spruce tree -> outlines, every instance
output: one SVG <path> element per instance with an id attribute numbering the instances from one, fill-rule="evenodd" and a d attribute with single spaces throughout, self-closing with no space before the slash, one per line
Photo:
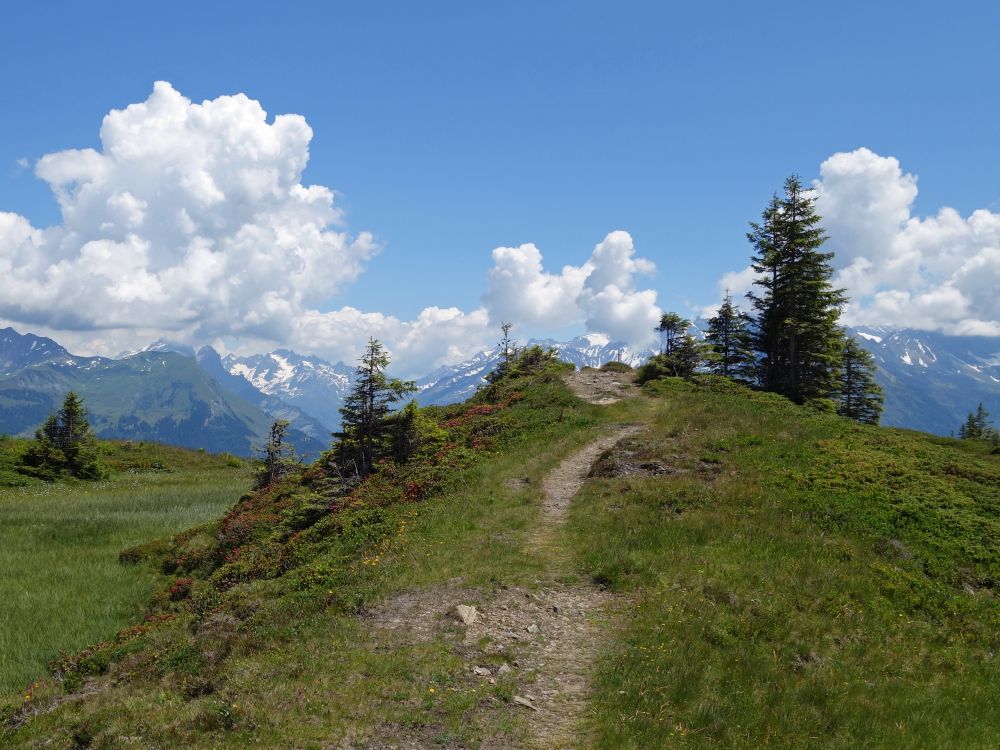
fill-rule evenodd
<path id="1" fill-rule="evenodd" d="M 344 467 L 352 463 L 355 472 L 363 478 L 371 472 L 377 458 L 391 451 L 391 445 L 386 445 L 390 426 L 391 406 L 416 389 L 412 382 L 389 378 L 384 374 L 390 359 L 382 344 L 377 339 L 371 338 L 359 362 L 353 387 L 340 410 L 342 421 L 341 431 L 334 434 L 338 441 L 334 451 L 338 460 Z"/>
<path id="2" fill-rule="evenodd" d="M 716 315 L 709 320 L 706 340 L 709 345 L 708 369 L 713 373 L 745 383 L 752 383 L 755 379 L 756 361 L 754 353 L 750 317 L 732 304 L 732 296 L 727 292 L 722 305 Z"/>
<path id="3" fill-rule="evenodd" d="M 671 311 L 662 315 L 659 325 L 655 330 L 661 335 L 661 351 L 638 369 L 637 382 L 641 383 L 661 377 L 673 377 L 690 378 L 701 363 L 701 349 L 698 342 L 687 332 L 691 325 L 690 321 Z"/>
<path id="4" fill-rule="evenodd" d="M 46 479 L 54 479 L 62 474 L 82 479 L 98 479 L 104 476 L 105 472 L 98 462 L 96 441 L 92 433 L 82 399 L 72 391 L 67 394 L 59 411 L 49 416 L 36 431 L 33 441 L 21 459 L 19 469 L 24 473 Z"/>
<path id="5" fill-rule="evenodd" d="M 764 390 L 773 391 L 779 390 L 779 382 L 782 371 L 778 344 L 782 311 L 778 307 L 775 294 L 778 284 L 780 228 L 781 203 L 776 193 L 763 211 L 761 223 L 750 222 L 751 230 L 746 236 L 756 250 L 751 259 L 751 267 L 759 275 L 753 283 L 763 291 L 759 294 L 752 291 L 746 295 L 758 313 L 755 322 L 754 346 L 759 353 L 758 374 L 761 386 Z"/>
<path id="6" fill-rule="evenodd" d="M 513 362 L 518 358 L 518 350 L 516 342 L 509 334 L 514 324 L 507 322 L 502 322 L 500 327 L 502 332 L 501 339 L 497 344 L 497 349 L 500 355 L 501 360 L 492 371 L 485 376 L 486 381 L 489 383 L 497 382 L 510 372 Z"/>
<path id="7" fill-rule="evenodd" d="M 852 337 L 845 337 L 843 346 L 841 380 L 838 398 L 838 414 L 868 424 L 878 424 L 883 405 L 883 391 L 875 381 L 876 364 L 871 354 L 867 351 Z"/>
<path id="8" fill-rule="evenodd" d="M 259 463 L 257 467 L 255 485 L 257 489 L 266 487 L 282 479 L 294 470 L 298 462 L 295 456 L 294 447 L 286 441 L 286 434 L 291 422 L 281 419 L 273 421 L 270 429 L 267 443 L 260 453 Z"/>
<path id="9" fill-rule="evenodd" d="M 765 389 L 780 393 L 798 403 L 829 397 L 838 390 L 842 336 L 837 326 L 840 310 L 845 301 L 844 292 L 831 286 L 833 254 L 820 250 L 827 239 L 814 205 L 815 198 L 807 194 L 797 176 L 786 179 L 783 198 L 774 197 L 764 212 L 761 224 L 752 224 L 748 237 L 756 250 L 751 265 L 759 275 L 754 284 L 763 291 L 748 295 L 758 313 L 756 345 L 762 360 L 762 384 Z"/>
<path id="10" fill-rule="evenodd" d="M 1000 443 L 1000 435 L 989 419 L 989 413 L 981 401 L 976 410 L 969 413 L 959 432 L 959 437 L 963 439 L 980 440 L 985 440 L 995 445 Z"/>

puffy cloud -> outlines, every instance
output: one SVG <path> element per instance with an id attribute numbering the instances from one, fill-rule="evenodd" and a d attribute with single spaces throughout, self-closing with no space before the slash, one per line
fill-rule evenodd
<path id="1" fill-rule="evenodd" d="M 608 335 L 612 339 L 640 346 L 654 340 L 653 329 L 662 313 L 656 304 L 656 291 L 635 289 L 635 276 L 655 272 L 655 265 L 648 260 L 636 257 L 632 237 L 625 231 L 613 231 L 595 247 L 589 259 L 580 266 L 565 265 L 558 275 L 544 271 L 541 252 L 533 244 L 493 249 L 494 266 L 488 273 L 489 288 L 482 298 L 492 322 L 511 321 L 523 328 L 555 328 L 584 322 L 588 330 Z"/>
<path id="2" fill-rule="evenodd" d="M 577 301 L 592 267 L 589 263 L 582 266 L 565 266 L 559 275 L 544 272 L 542 262 L 542 254 L 534 244 L 524 244 L 517 247 L 497 247 L 492 252 L 494 266 L 488 273 L 489 290 L 483 295 L 483 302 L 488 309 L 493 322 L 510 321 L 527 328 L 542 326 L 558 327 L 579 322 L 583 317 Z"/>
<path id="3" fill-rule="evenodd" d="M 841 318 L 847 324 L 887 325 L 932 330 L 959 335 L 1000 335 L 1000 215 L 981 208 L 965 218 L 952 208 L 943 207 L 933 216 L 921 217 L 913 215 L 913 205 L 918 193 L 916 176 L 903 171 L 897 159 L 879 155 L 864 147 L 854 151 L 835 154 L 822 163 L 819 178 L 813 182 L 818 210 L 829 236 L 828 248 L 834 252 L 834 285 L 846 289 L 850 301 Z M 726 288 L 739 298 L 751 287 L 755 273 L 750 267 L 726 274 L 719 282 L 720 292 Z"/>
<path id="4" fill-rule="evenodd" d="M 164 82 L 157 83 L 147 101 L 108 113 L 100 130 L 101 149 L 68 150 L 46 155 L 36 164 L 36 174 L 50 185 L 61 207 L 62 224 L 51 229 L 37 230 L 21 216 L 0 213 L 0 315 L 12 320 L 39 321 L 66 328 L 189 330 L 193 336 L 244 335 L 280 339 L 289 332 L 289 317 L 354 280 L 378 248 L 367 232 L 353 238 L 335 228 L 341 220 L 330 189 L 300 183 L 313 131 L 299 115 L 279 115 L 270 122 L 259 103 L 239 94 L 194 104 Z"/>
<path id="5" fill-rule="evenodd" d="M 640 346 L 654 339 L 653 331 L 662 313 L 656 304 L 656 292 L 651 290 L 637 291 L 633 280 L 637 274 L 652 274 L 656 268 L 651 261 L 635 257 L 632 237 L 625 231 L 614 231 L 596 246 L 589 262 L 592 269 L 586 279 L 580 299 L 581 306 L 586 315 L 586 324 L 589 330 L 607 334 L 612 339 Z"/>
<path id="6" fill-rule="evenodd" d="M 595 247 L 587 262 L 551 273 L 544 270 L 542 254 L 533 244 L 495 248 L 482 308 L 471 311 L 429 306 L 412 321 L 349 307 L 329 311 L 329 300 L 356 278 L 379 248 L 369 233 L 347 234 L 330 188 L 302 183 L 313 131 L 300 115 L 278 115 L 271 120 L 259 103 L 241 94 L 193 103 L 165 82 L 157 82 L 147 100 L 110 113 L 103 119 L 99 149 L 71 149 L 45 155 L 34 164 L 37 176 L 48 183 L 61 209 L 61 224 L 40 229 L 18 214 L 0 212 L 0 322 L 29 326 L 80 351 L 113 355 L 160 337 L 187 344 L 211 343 L 224 349 L 251 351 L 281 345 L 333 359 L 354 360 L 370 335 L 383 339 L 403 374 L 416 375 L 438 365 L 468 358 L 495 340 L 495 323 L 511 319 L 526 336 L 574 324 L 632 343 L 648 342 L 659 312 L 654 291 L 636 289 L 635 277 L 653 272 L 653 264 L 636 256 L 630 235 L 614 231 Z"/>
<path id="7" fill-rule="evenodd" d="M 725 273 L 718 282 L 718 300 L 708 305 L 696 307 L 697 314 L 703 318 L 709 319 L 716 315 L 721 306 L 721 301 L 726 294 L 731 295 L 735 306 L 744 310 L 749 310 L 750 306 L 745 296 L 751 289 L 757 275 L 752 266 L 748 266 L 740 271 L 733 271 Z"/>
<path id="8" fill-rule="evenodd" d="M 833 155 L 821 165 L 819 178 L 815 183 L 818 210 L 830 237 L 829 246 L 835 251 L 834 264 L 839 270 L 833 282 L 847 289 L 851 302 L 844 312 L 844 322 L 891 325 L 927 329 L 962 335 L 1000 335 L 1000 215 L 981 209 L 964 218 L 953 208 L 943 207 L 934 216 L 913 216 L 913 203 L 917 195 L 917 177 L 903 172 L 897 159 L 862 149 Z"/>
<path id="9" fill-rule="evenodd" d="M 287 341 L 298 351 L 314 352 L 332 359 L 343 359 L 352 363 L 363 349 L 369 337 L 376 337 L 385 343 L 394 360 L 394 372 L 406 377 L 420 376 L 439 366 L 468 359 L 487 347 L 493 332 L 489 325 L 486 311 L 480 308 L 468 314 L 456 308 L 427 307 L 413 321 L 403 321 L 393 316 L 361 311 L 350 306 L 329 312 L 308 311 L 295 320 L 293 330 Z"/>

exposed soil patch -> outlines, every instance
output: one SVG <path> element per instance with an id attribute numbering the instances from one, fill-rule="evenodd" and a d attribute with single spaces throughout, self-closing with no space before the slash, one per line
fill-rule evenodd
<path id="1" fill-rule="evenodd" d="M 518 699 L 492 708 L 505 711 L 526 720 L 535 746 L 542 748 L 578 748 L 575 732 L 585 709 L 591 668 L 608 622 L 607 608 L 612 596 L 597 585 L 551 585 L 533 591 L 514 586 L 486 592 L 448 585 L 397 595 L 364 615 L 371 626 L 389 635 L 393 642 L 413 643 L 438 639 L 448 643 L 455 653 L 462 656 L 468 683 L 507 681 Z M 346 747 L 373 748 L 414 748 L 431 746 L 409 732 L 397 734 L 391 726 L 382 726 L 376 738 Z M 467 625 L 454 613 L 458 604 L 476 607 L 475 619 Z M 487 747 L 506 747 L 500 737 Z"/>
<path id="2" fill-rule="evenodd" d="M 634 373 L 623 373 L 607 372 L 589 368 L 584 370 L 580 370 L 566 376 L 565 381 L 570 389 L 580 398 L 593 404 L 600 405 L 608 405 L 613 404 L 624 398 L 637 395 L 638 391 L 633 385 Z"/>
<path id="3" fill-rule="evenodd" d="M 636 441 L 625 439 L 602 453 L 592 467 L 588 476 L 594 478 L 610 478 L 626 476 L 658 476 L 685 473 L 687 469 L 653 457 Z"/>
<path id="4" fill-rule="evenodd" d="M 689 457 L 679 455 L 659 456 L 652 450 L 637 440 L 624 439 L 602 452 L 593 465 L 588 476 L 594 478 L 669 476 L 692 474 L 705 481 L 712 481 L 721 471 L 721 464 L 716 461 L 701 459 L 693 460 Z"/>

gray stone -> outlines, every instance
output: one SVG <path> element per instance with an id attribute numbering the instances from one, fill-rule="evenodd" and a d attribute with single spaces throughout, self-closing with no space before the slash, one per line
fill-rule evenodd
<path id="1" fill-rule="evenodd" d="M 527 698 L 517 695 L 513 695 L 512 702 L 530 709 L 534 711 L 538 711 L 539 709 L 533 705 L 532 701 Z"/>
<path id="2" fill-rule="evenodd" d="M 478 612 L 475 606 L 460 604 L 454 608 L 454 614 L 457 619 L 467 626 L 471 625 L 476 622 L 478 616 Z"/>

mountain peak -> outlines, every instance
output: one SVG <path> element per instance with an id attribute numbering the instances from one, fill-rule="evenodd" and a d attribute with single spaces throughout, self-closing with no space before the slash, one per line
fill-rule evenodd
<path id="1" fill-rule="evenodd" d="M 30 333 L 21 334 L 12 327 L 0 329 L 0 369 L 7 370 L 12 370 L 46 362 L 71 361 L 75 359 L 71 353 L 63 347 L 51 339 Z"/>
<path id="2" fill-rule="evenodd" d="M 141 349 L 128 351 L 123 351 L 116 359 L 124 359 L 145 353 L 165 353 L 170 352 L 179 354 L 189 357 L 195 357 L 196 353 L 192 346 L 169 340 L 161 337 L 157 339 Z"/>

